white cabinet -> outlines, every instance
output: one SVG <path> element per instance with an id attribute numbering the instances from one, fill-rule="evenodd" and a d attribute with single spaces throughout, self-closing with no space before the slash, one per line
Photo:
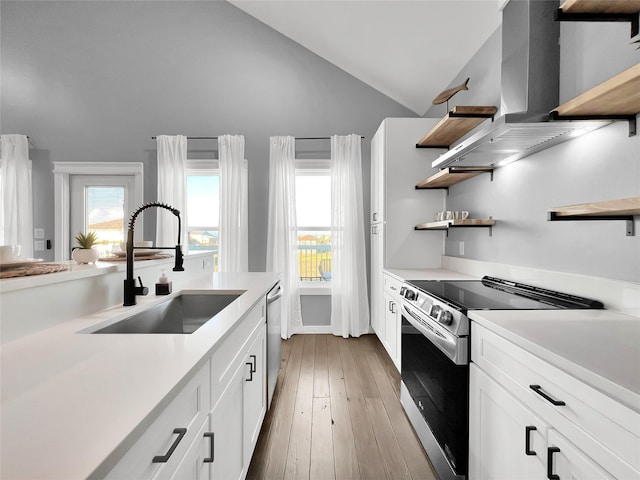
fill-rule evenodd
<path id="1" fill-rule="evenodd" d="M 435 218 L 435 213 L 444 209 L 444 193 L 439 190 L 415 190 L 416 179 L 435 172 L 431 167 L 431 162 L 443 151 L 438 149 L 416 149 L 416 140 L 437 123 L 439 119 L 411 118 L 388 118 L 383 121 L 371 142 L 371 309 L 372 327 L 381 340 L 385 344 L 387 321 L 384 295 L 383 268 L 415 269 L 420 268 L 440 268 L 441 256 L 444 252 L 444 237 L 414 230 L 415 225 Z"/>
<path id="2" fill-rule="evenodd" d="M 198 437 L 198 432 L 203 424 L 207 419 L 210 391 L 209 386 L 209 361 L 202 367 L 147 429 L 105 478 L 113 480 L 120 480 L 125 478 L 148 479 L 168 479 L 172 477 L 182 459 L 187 453 L 190 447 Z"/>
<path id="3" fill-rule="evenodd" d="M 243 456 L 245 465 L 248 469 L 265 414 L 267 401 L 266 394 L 266 324 L 263 324 L 258 330 L 252 340 L 245 361 L 246 369 L 243 396 L 243 421 L 244 435 Z"/>
<path id="4" fill-rule="evenodd" d="M 511 395 L 502 387 L 478 368 L 474 363 L 470 365 L 470 419 L 469 478 L 476 480 L 531 480 L 544 478 L 547 452 L 545 423 Z"/>
<path id="5" fill-rule="evenodd" d="M 402 284 L 399 280 L 386 273 L 383 276 L 383 288 L 384 316 L 382 319 L 382 326 L 377 333 L 379 338 L 395 365 L 400 371 L 400 358 L 401 350 L 400 345 L 401 337 L 400 333 L 401 323 L 401 298 L 399 294 Z"/>
<path id="6" fill-rule="evenodd" d="M 211 464 L 211 479 L 238 480 L 244 478 L 246 471 L 244 458 L 243 406 L 243 397 L 246 369 L 246 365 L 238 364 L 228 383 L 211 412 L 211 440 L 213 444 L 213 460 Z"/>
<path id="7" fill-rule="evenodd" d="M 470 416 L 469 480 L 550 478 L 555 479 L 640 479 L 640 414 L 475 322 L 472 322 L 471 341 Z M 526 454 L 528 440 L 530 450 L 534 455 Z"/>
<path id="8" fill-rule="evenodd" d="M 215 350 L 208 360 L 148 428 L 106 477 L 112 480 L 129 479 L 242 480 L 246 475 L 266 411 L 266 344 L 265 301 L 263 300 L 245 315 Z"/>

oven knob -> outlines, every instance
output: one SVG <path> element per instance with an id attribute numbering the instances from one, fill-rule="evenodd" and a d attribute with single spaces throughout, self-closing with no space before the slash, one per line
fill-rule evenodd
<path id="1" fill-rule="evenodd" d="M 401 289 L 399 295 L 402 297 L 404 297 L 405 291 L 407 290 L 406 287 L 401 287 Z"/>
<path id="2" fill-rule="evenodd" d="M 415 300 L 416 299 L 416 295 L 414 291 L 407 289 L 405 293 L 405 298 L 411 301 Z"/>
<path id="3" fill-rule="evenodd" d="M 448 311 L 444 311 L 440 317 L 439 322 L 445 325 L 449 325 L 453 322 L 453 317 L 452 313 Z"/>

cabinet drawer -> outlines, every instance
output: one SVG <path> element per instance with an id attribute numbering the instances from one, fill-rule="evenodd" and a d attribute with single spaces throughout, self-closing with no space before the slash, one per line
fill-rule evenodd
<path id="1" fill-rule="evenodd" d="M 554 366 L 472 321 L 472 361 L 494 378 L 582 449 L 589 456 L 618 478 L 629 478 L 640 469 L 640 414 L 637 413 Z M 564 405 L 553 405 L 552 400 L 564 402 Z"/>
<path id="2" fill-rule="evenodd" d="M 209 364 L 208 361 L 177 395 L 106 477 L 108 479 L 119 480 L 127 478 L 146 479 L 161 479 L 170 478 L 186 452 L 198 434 L 198 430 L 206 419 L 208 412 L 210 390 L 209 383 Z M 182 437 L 166 462 L 153 462 L 154 457 L 167 454 L 180 436 Z M 187 431 L 182 435 L 173 432 L 178 428 L 183 428 Z"/>
<path id="3" fill-rule="evenodd" d="M 238 324 L 229 335 L 215 351 L 211 358 L 211 408 L 216 404 L 224 388 L 232 377 L 240 362 L 244 362 L 244 357 L 246 353 L 247 342 L 251 339 L 253 333 L 260 324 L 265 322 L 265 299 L 252 309 Z"/>
<path id="4" fill-rule="evenodd" d="M 390 294 L 399 297 L 400 295 L 400 290 L 402 286 L 402 282 L 391 276 L 387 274 L 384 274 L 384 289 Z"/>

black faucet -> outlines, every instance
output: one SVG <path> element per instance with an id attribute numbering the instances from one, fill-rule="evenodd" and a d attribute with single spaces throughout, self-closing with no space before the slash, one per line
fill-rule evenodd
<path id="1" fill-rule="evenodd" d="M 131 306 L 136 304 L 136 295 L 148 295 L 148 288 L 142 285 L 142 282 L 139 276 L 140 287 L 136 286 L 133 269 L 134 261 L 134 227 L 137 216 L 144 210 L 152 207 L 163 208 L 174 214 L 178 219 L 178 231 L 177 244 L 173 247 L 150 247 L 156 249 L 164 249 L 175 248 L 175 263 L 173 271 L 184 271 L 183 264 L 183 256 L 180 243 L 181 239 L 181 224 L 180 211 L 166 204 L 153 202 L 143 205 L 134 212 L 130 218 L 127 235 L 126 248 L 126 278 L 124 281 L 124 306 Z"/>

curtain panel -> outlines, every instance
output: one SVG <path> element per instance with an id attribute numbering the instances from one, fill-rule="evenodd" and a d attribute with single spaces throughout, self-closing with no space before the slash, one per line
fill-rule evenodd
<path id="1" fill-rule="evenodd" d="M 1 245 L 21 245 L 21 257 L 28 258 L 33 257 L 33 224 L 32 191 L 31 162 L 29 158 L 28 138 L 24 135 L 9 134 L 0 136 L 1 151 L 0 160 L 0 207 Z"/>
<path id="2" fill-rule="evenodd" d="M 187 136 L 179 135 L 175 136 L 161 135 L 157 137 L 157 175 L 158 179 L 157 194 L 158 202 L 165 203 L 180 211 L 184 227 L 186 207 L 185 167 L 187 156 Z M 156 246 L 172 246 L 176 243 L 178 227 L 178 218 L 163 209 L 157 209 L 156 226 Z M 180 245 L 188 245 L 186 228 L 182 228 Z"/>
<path id="3" fill-rule="evenodd" d="M 248 272 L 248 174 L 247 163 L 245 159 L 245 140 L 243 135 L 222 135 L 218 139 L 220 175 L 219 272 Z"/>
<path id="4" fill-rule="evenodd" d="M 300 295 L 297 260 L 297 251 L 295 187 L 295 138 L 290 136 L 270 137 L 269 195 L 268 208 L 268 228 L 266 270 L 270 272 L 279 272 L 281 276 L 281 285 L 283 290 L 281 314 L 281 336 L 285 339 L 289 338 L 294 334 L 302 331 Z"/>
<path id="5" fill-rule="evenodd" d="M 331 326 L 334 335 L 345 337 L 352 336 L 356 337 L 369 332 L 369 308 L 366 270 L 365 231 L 362 184 L 361 136 L 353 134 L 346 136 L 331 136 L 331 202 L 332 206 L 331 225 L 332 272 L 331 291 Z"/>

